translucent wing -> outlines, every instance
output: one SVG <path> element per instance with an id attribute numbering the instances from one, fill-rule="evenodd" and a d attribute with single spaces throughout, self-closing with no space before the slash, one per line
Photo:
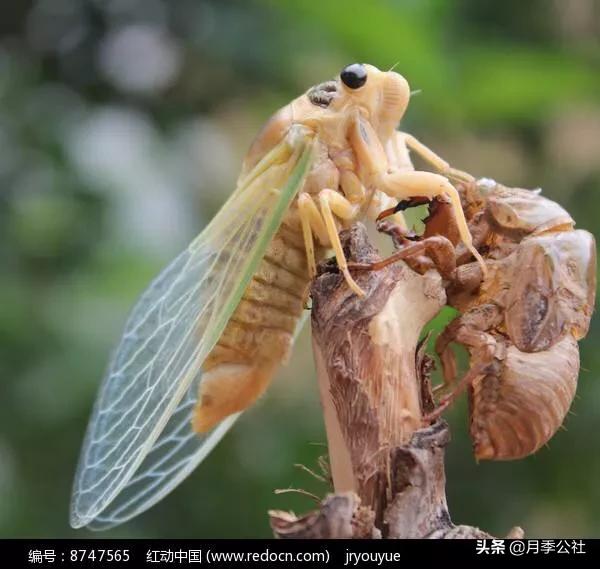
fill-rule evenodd
<path id="1" fill-rule="evenodd" d="M 95 521 L 98 529 L 119 523 L 152 505 L 173 488 L 203 459 L 236 419 L 233 415 L 204 436 L 192 434 L 189 422 L 201 376 L 200 367 L 220 336 L 311 165 L 313 145 L 303 130 L 292 128 L 284 141 L 277 146 L 238 184 L 238 188 L 204 231 L 160 274 L 139 299 L 128 319 L 121 341 L 114 354 L 99 393 L 85 438 L 75 479 L 71 507 L 71 526 L 81 527 Z"/>
<path id="2" fill-rule="evenodd" d="M 91 521 L 87 525 L 88 529 L 101 530 L 120 524 L 146 510 L 159 501 L 191 473 L 194 469 L 212 450 L 238 418 L 238 414 L 228 417 L 207 435 L 200 435 L 191 429 L 191 421 L 197 398 L 198 386 L 202 376 L 200 372 L 171 416 L 162 432 L 131 478 L 121 489 L 116 497 Z"/>
<path id="3" fill-rule="evenodd" d="M 202 436 L 191 429 L 191 422 L 197 399 L 198 387 L 202 377 L 201 371 L 191 385 L 154 445 L 132 477 L 110 504 L 86 526 L 93 530 L 105 530 L 120 524 L 148 509 L 159 501 L 189 475 L 202 460 L 207 456 L 235 422 L 240 414 L 233 415 L 225 419 L 207 436 Z M 300 332 L 306 320 L 306 312 L 298 324 L 296 335 Z"/>

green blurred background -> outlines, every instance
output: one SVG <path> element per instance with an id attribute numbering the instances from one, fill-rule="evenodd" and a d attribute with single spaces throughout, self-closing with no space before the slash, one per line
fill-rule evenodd
<path id="1" fill-rule="evenodd" d="M 0 536 L 89 536 L 90 532 L 70 530 L 67 520 L 71 483 L 83 433 L 107 358 L 133 300 L 153 275 L 201 229 L 231 191 L 246 147 L 269 114 L 315 83 L 332 77 L 347 63 L 364 60 L 385 69 L 394 65 L 421 94 L 413 99 L 403 126 L 459 168 L 521 187 L 540 187 L 572 213 L 579 226 L 600 234 L 600 6 L 595 0 L 508 0 L 497 2 L 428 0 L 368 1 L 39 0 L 1 3 L 0 20 Z M 306 511 L 314 505 L 306 496 L 272 494 L 275 488 L 300 487 L 322 495 L 327 489 L 293 464 L 315 465 L 325 439 L 306 329 L 291 362 L 258 406 L 247 413 L 203 465 L 174 492 L 146 514 L 104 535 L 158 537 L 269 537 L 268 508 Z M 582 370 L 578 395 L 564 429 L 538 454 L 520 462 L 476 464 L 470 450 L 464 401 L 449 413 L 454 437 L 447 456 L 448 498 L 453 518 L 503 536 L 512 525 L 523 525 L 528 536 L 600 536 L 600 329 L 597 320 L 582 347 Z"/>

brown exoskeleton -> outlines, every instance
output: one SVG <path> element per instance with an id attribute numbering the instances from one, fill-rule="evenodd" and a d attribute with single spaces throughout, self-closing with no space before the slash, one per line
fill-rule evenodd
<path id="1" fill-rule="evenodd" d="M 438 337 L 436 347 L 442 366 L 445 395 L 428 420 L 436 419 L 463 389 L 470 389 L 470 431 L 477 459 L 516 459 L 533 453 L 549 440 L 561 425 L 575 395 L 579 366 L 578 341 L 587 333 L 594 304 L 596 284 L 596 252 L 594 237 L 587 231 L 574 229 L 574 221 L 562 207 L 533 191 L 503 187 L 489 179 L 463 185 L 459 190 L 474 244 L 486 260 L 487 272 L 485 277 L 477 263 L 470 262 L 460 243 L 455 249 L 456 235 L 445 203 L 436 203 L 428 220 L 423 241 L 410 243 L 397 227 L 381 220 L 379 229 L 393 236 L 399 250 L 389 258 L 368 268 L 378 268 L 402 258 L 417 270 L 424 271 L 434 264 L 447 280 L 448 303 L 462 313 Z M 452 343 L 464 344 L 470 355 L 470 370 L 458 381 Z M 413 200 L 401 204 L 381 216 L 420 202 Z"/>

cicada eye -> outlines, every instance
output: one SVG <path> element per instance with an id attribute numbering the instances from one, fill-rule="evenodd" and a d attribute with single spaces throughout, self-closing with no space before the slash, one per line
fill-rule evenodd
<path id="1" fill-rule="evenodd" d="M 340 77 L 345 86 L 351 89 L 357 89 L 363 86 L 367 80 L 367 71 L 364 65 L 358 63 L 354 63 L 345 67 L 341 72 Z"/>

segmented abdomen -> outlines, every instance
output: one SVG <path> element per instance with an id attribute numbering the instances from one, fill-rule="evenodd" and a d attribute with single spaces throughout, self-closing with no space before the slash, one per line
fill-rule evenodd
<path id="1" fill-rule="evenodd" d="M 283 224 L 270 244 L 265 255 L 217 344 L 205 361 L 203 368 L 206 372 L 217 365 L 225 363 L 259 365 L 265 361 L 282 361 L 287 357 L 292 338 L 299 319 L 303 312 L 309 279 L 302 235 Z"/>
<path id="2" fill-rule="evenodd" d="M 476 380 L 470 388 L 471 422 L 470 429 L 476 459 L 507 460 L 521 458 L 535 452 L 550 439 L 562 424 L 575 395 L 579 370 L 579 353 L 577 341 L 569 335 L 544 352 L 524 353 L 513 346 L 508 347 L 501 374 L 492 374 Z"/>

